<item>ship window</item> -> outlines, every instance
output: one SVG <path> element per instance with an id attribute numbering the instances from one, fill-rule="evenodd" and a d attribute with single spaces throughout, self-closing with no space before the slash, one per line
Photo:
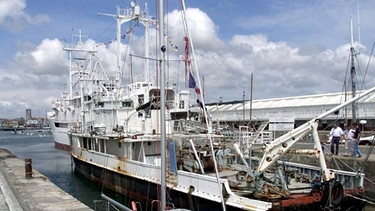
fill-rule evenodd
<path id="1" fill-rule="evenodd" d="M 180 109 L 184 109 L 185 105 L 184 107 L 184 101 L 182 99 L 179 103 L 179 107 Z"/>
<path id="2" fill-rule="evenodd" d="M 87 139 L 85 137 L 83 140 L 83 148 L 87 149 Z"/>
<path id="3" fill-rule="evenodd" d="M 91 139 L 88 139 L 88 144 L 87 142 L 88 148 L 86 149 L 91 150 L 92 146 L 91 148 Z"/>
<path id="4" fill-rule="evenodd" d="M 103 108 L 104 106 L 104 102 L 98 102 L 98 107 L 99 107 Z"/>
<path id="5" fill-rule="evenodd" d="M 122 107 L 132 107 L 132 102 L 130 101 L 125 101 L 127 102 L 122 102 Z"/>
<path id="6" fill-rule="evenodd" d="M 55 122 L 55 127 L 62 128 L 68 128 L 68 124 L 67 123 L 63 123 Z"/>
<path id="7" fill-rule="evenodd" d="M 91 96 L 89 95 L 85 96 L 84 97 L 84 101 L 90 101 L 91 100 Z"/>
<path id="8" fill-rule="evenodd" d="M 144 102 L 144 95 L 139 95 L 138 97 L 138 101 L 139 105 L 142 105 Z"/>
<path id="9" fill-rule="evenodd" d="M 119 143 L 119 148 L 121 148 L 121 142 L 117 142 Z"/>
<path id="10" fill-rule="evenodd" d="M 105 140 L 101 140 L 100 143 L 100 152 L 105 153 Z"/>
<path id="11" fill-rule="evenodd" d="M 98 151 L 98 153 L 100 149 L 99 148 L 99 141 L 101 140 L 96 139 L 94 143 L 94 151 Z"/>

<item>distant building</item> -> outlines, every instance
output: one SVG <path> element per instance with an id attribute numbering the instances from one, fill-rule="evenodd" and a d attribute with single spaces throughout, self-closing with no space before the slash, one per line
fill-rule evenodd
<path id="1" fill-rule="evenodd" d="M 40 128 L 44 127 L 45 123 L 45 119 L 43 118 L 34 118 L 29 120 L 27 120 L 25 125 L 27 126 L 25 127 L 36 128 Z"/>
<path id="2" fill-rule="evenodd" d="M 1 119 L 0 124 L 1 124 L 1 128 L 11 128 L 18 127 L 19 125 L 19 124 L 18 120 L 5 119 Z"/>
<path id="3" fill-rule="evenodd" d="M 26 109 L 26 121 L 28 121 L 32 119 L 32 113 L 31 109 Z"/>

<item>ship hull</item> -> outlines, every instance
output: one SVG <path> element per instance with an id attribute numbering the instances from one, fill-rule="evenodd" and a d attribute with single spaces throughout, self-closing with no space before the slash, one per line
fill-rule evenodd
<path id="1" fill-rule="evenodd" d="M 160 200 L 160 184 L 153 183 L 131 176 L 123 174 L 116 171 L 112 171 L 82 160 L 72 155 L 74 162 L 76 171 L 88 179 L 99 183 L 108 189 L 109 189 L 130 199 L 127 201 L 134 201 L 141 202 L 145 207 L 141 210 L 156 210 L 157 204 L 152 202 L 155 201 Z M 322 194 L 317 193 L 307 194 L 296 195 L 289 199 L 281 200 L 267 200 L 273 203 L 271 210 L 298 210 L 309 211 L 322 210 L 322 207 L 326 207 L 327 200 L 324 202 Z M 212 211 L 223 210 L 221 203 L 194 196 L 190 194 L 174 190 L 175 189 L 167 189 L 167 200 L 176 207 L 192 210 L 199 210 Z M 356 194 L 352 192 L 346 192 L 342 201 L 338 209 L 351 210 L 362 210 L 366 204 L 366 203 L 361 200 L 351 196 Z M 235 207 L 227 206 L 225 210 L 243 210 L 243 209 Z M 152 209 L 152 204 L 155 209 Z"/>
<path id="2" fill-rule="evenodd" d="M 67 124 L 62 124 L 56 123 L 53 119 L 49 119 L 49 124 L 51 128 L 51 133 L 52 131 L 55 147 L 55 148 L 64 150 L 69 151 L 70 151 L 70 143 L 68 133 L 68 127 L 64 125 L 69 125 Z M 61 127 L 61 126 L 65 126 L 66 127 Z M 57 125 L 59 126 L 56 126 Z"/>
<path id="3" fill-rule="evenodd" d="M 115 192 L 131 198 L 132 201 L 136 201 L 148 206 L 149 209 L 144 208 L 141 210 L 157 210 L 154 204 L 155 209 L 151 209 L 152 202 L 156 200 L 160 200 L 160 185 L 142 180 L 138 178 L 129 176 L 112 171 L 107 170 L 83 161 L 75 157 L 73 157 L 75 168 L 78 172 L 86 178 L 93 181 L 98 182 L 107 188 Z M 213 211 L 222 210 L 222 206 L 221 203 L 217 203 L 203 198 L 199 198 L 188 194 L 171 189 L 167 189 L 167 198 L 175 207 L 193 210 L 198 210 Z M 227 210 L 243 210 L 235 207 L 227 207 Z"/>

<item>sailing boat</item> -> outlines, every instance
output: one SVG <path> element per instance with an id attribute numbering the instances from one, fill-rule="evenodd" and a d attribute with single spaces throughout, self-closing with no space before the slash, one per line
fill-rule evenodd
<path id="1" fill-rule="evenodd" d="M 161 211 L 171 206 L 193 210 L 276 210 L 302 208 L 316 209 L 343 206 L 347 203 L 356 204 L 361 207 L 360 201 L 346 196 L 344 192 L 354 195 L 363 189 L 364 174 L 330 169 L 326 167 L 317 131 L 318 120 L 374 91 L 375 87 L 340 106 L 336 107 L 301 126 L 278 138 L 265 147 L 261 159 L 253 160 L 254 166 L 250 166 L 249 158 L 244 157 L 241 151 L 232 152 L 237 144 L 241 144 L 241 140 L 229 140 L 222 135 L 212 132 L 209 116 L 206 111 L 203 99 L 199 99 L 199 110 L 191 109 L 189 98 L 190 90 L 177 91 L 169 82 L 165 81 L 165 53 L 169 53 L 164 40 L 162 15 L 163 11 L 162 0 L 160 0 L 159 11 L 160 16 L 159 29 L 161 34 L 157 48 L 162 51 L 161 58 L 151 59 L 149 53 L 148 31 L 150 24 L 155 21 L 150 17 L 147 8 L 143 9 L 134 2 L 130 8 L 123 9 L 117 8 L 117 15 L 112 15 L 117 21 L 117 31 L 118 53 L 120 58 L 121 24 L 134 20 L 144 26 L 145 54 L 141 57 L 145 63 L 144 68 L 144 76 L 149 76 L 150 61 L 154 61 L 161 70 L 160 84 L 155 83 L 148 77 L 141 81 L 135 80 L 128 84 L 122 84 L 120 59 L 118 61 L 118 74 L 115 80 L 94 80 L 82 89 L 95 91 L 88 93 L 90 97 L 82 97 L 81 101 L 87 110 L 83 112 L 81 127 L 68 131 L 71 145 L 71 154 L 76 170 L 88 178 L 100 182 L 106 187 L 125 195 L 132 201 L 145 202 L 141 210 L 152 210 L 152 205 L 156 200 Z M 316 145 L 315 149 L 301 151 L 315 154 L 319 159 L 321 167 L 279 161 L 281 157 L 299 140 L 312 131 Z M 193 79 L 188 87 L 199 89 L 199 78 L 197 72 L 189 72 L 189 78 Z M 116 82 L 109 87 L 104 85 L 112 81 Z M 192 44 L 191 39 L 186 39 L 188 44 Z M 123 206 L 130 207 L 130 202 Z M 121 205 L 113 201 L 116 206 Z"/>

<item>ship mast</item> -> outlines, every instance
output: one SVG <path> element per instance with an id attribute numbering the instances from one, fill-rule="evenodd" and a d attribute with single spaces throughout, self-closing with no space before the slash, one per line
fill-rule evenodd
<path id="1" fill-rule="evenodd" d="M 166 49 L 164 35 L 164 13 L 163 8 L 164 10 L 163 0 L 159 0 L 159 41 L 160 49 L 162 52 L 162 57 L 160 60 L 160 112 L 161 140 L 160 148 L 161 156 L 161 196 L 160 211 L 164 211 L 166 206 L 166 163 L 165 165 L 166 159 L 166 135 L 165 112 L 166 107 L 165 103 L 166 99 L 165 98 L 165 70 L 166 66 L 165 59 L 165 55 Z"/>
<path id="2" fill-rule="evenodd" d="M 143 25 L 145 29 L 144 36 L 144 60 L 145 58 L 144 68 L 145 82 L 149 82 L 149 58 L 148 60 L 149 54 L 149 28 L 150 18 L 148 14 L 148 9 L 146 3 L 145 9 L 141 11 L 139 4 L 138 6 L 134 1 L 130 2 L 131 8 L 129 9 L 122 9 L 118 7 L 116 15 L 111 14 L 99 13 L 100 15 L 111 16 L 116 20 L 117 24 L 117 30 L 116 34 L 117 44 L 117 76 L 116 81 L 117 79 L 116 89 L 120 90 L 122 76 L 121 65 L 121 42 L 122 36 L 121 27 L 123 24 L 133 20 L 138 22 Z"/>
<path id="3" fill-rule="evenodd" d="M 350 21 L 351 45 L 350 51 L 351 63 L 351 68 L 350 72 L 351 76 L 352 92 L 352 98 L 355 98 L 356 96 L 356 73 L 354 60 L 355 54 L 354 44 L 353 37 L 353 32 L 352 17 L 351 16 Z M 356 103 L 355 100 L 352 104 L 352 123 L 355 123 L 357 119 L 356 114 Z"/>

